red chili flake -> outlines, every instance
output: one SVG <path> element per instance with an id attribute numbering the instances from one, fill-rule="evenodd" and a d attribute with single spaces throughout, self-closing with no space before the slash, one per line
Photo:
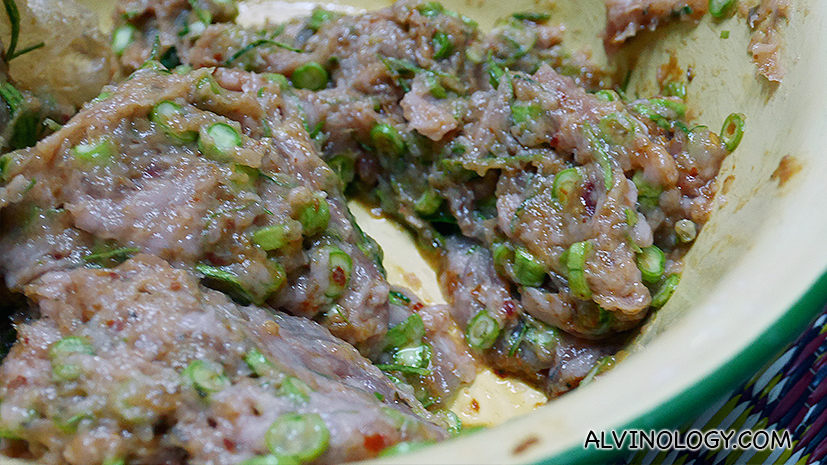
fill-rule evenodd
<path id="1" fill-rule="evenodd" d="M 223 438 L 223 443 L 226 449 L 230 452 L 235 452 L 236 446 L 236 444 L 232 441 L 226 438 Z"/>
<path id="2" fill-rule="evenodd" d="M 382 434 L 377 433 L 369 436 L 364 436 L 364 448 L 374 453 L 378 453 L 379 452 L 387 447 L 386 439 Z"/>
<path id="3" fill-rule="evenodd" d="M 15 389 L 19 387 L 26 386 L 28 383 L 27 378 L 26 378 L 22 376 L 17 376 L 14 380 L 9 383 L 8 388 L 11 389 Z"/>
<path id="4" fill-rule="evenodd" d="M 596 204 L 593 197 L 593 193 L 595 188 L 594 184 L 590 181 L 585 183 L 582 195 L 581 194 L 582 203 L 584 206 L 588 215 L 593 216 L 596 208 Z"/>
<path id="5" fill-rule="evenodd" d="M 513 301 L 509 299 L 510 300 L 505 300 L 502 307 L 508 317 L 512 316 L 516 311 L 515 305 L 514 305 Z"/>
<path id="6" fill-rule="evenodd" d="M 336 266 L 332 271 L 330 277 L 333 282 L 339 286 L 345 286 L 347 283 L 347 276 L 343 268 Z"/>
<path id="7" fill-rule="evenodd" d="M 420 302 L 417 302 L 411 306 L 414 311 L 418 311 L 424 308 L 424 304 Z"/>
<path id="8" fill-rule="evenodd" d="M 180 283 L 181 282 L 175 281 L 170 284 L 170 290 L 175 291 L 179 291 L 182 287 Z"/>
<path id="9" fill-rule="evenodd" d="M 480 408 L 480 406 L 477 400 L 476 399 L 472 399 L 470 405 L 471 409 L 475 412 L 479 412 Z"/>

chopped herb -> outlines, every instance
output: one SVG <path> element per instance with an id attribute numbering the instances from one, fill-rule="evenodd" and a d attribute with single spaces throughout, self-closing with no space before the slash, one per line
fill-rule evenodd
<path id="1" fill-rule="evenodd" d="M 236 60 L 243 55 L 256 48 L 267 46 L 272 46 L 288 50 L 294 52 L 300 53 L 303 51 L 280 42 L 268 39 L 259 39 L 249 44 L 236 52 L 229 58 L 225 61 L 224 65 L 229 66 Z"/>
<path id="2" fill-rule="evenodd" d="M 18 51 L 16 49 L 20 31 L 20 15 L 15 0 L 3 0 L 7 15 L 9 20 L 11 32 L 11 36 L 9 41 L 9 45 L 4 55 L 4 59 L 6 63 L 17 57 L 42 47 L 46 44 L 43 42 L 30 46 Z"/>
<path id="3" fill-rule="evenodd" d="M 590 241 L 583 241 L 572 244 L 569 248 L 566 255 L 566 265 L 568 272 L 569 287 L 574 297 L 583 300 L 587 300 L 591 298 L 592 293 L 587 282 L 585 272 L 585 264 L 587 257 L 591 252 L 593 247 Z"/>
<path id="4" fill-rule="evenodd" d="M 434 56 L 433 56 L 435 60 L 440 60 L 449 57 L 453 52 L 453 45 L 451 41 L 449 36 L 443 32 L 439 31 L 435 33 L 433 38 Z"/>
<path id="5" fill-rule="evenodd" d="M 317 413 L 285 413 L 278 417 L 265 434 L 265 442 L 269 450 L 277 456 L 289 457 L 303 463 L 312 461 L 324 453 L 329 448 L 330 432 L 322 418 Z"/>
<path id="6" fill-rule="evenodd" d="M 720 138 L 729 152 L 734 151 L 740 143 L 743 136 L 745 122 L 745 118 L 743 114 L 733 113 L 726 118 L 721 131 Z"/>
<path id="7" fill-rule="evenodd" d="M 641 253 L 637 255 L 636 263 L 640 270 L 643 281 L 650 284 L 658 282 L 663 274 L 665 269 L 665 262 L 666 260 L 664 252 L 657 247 L 653 245 L 648 247 L 643 248 Z"/>
<path id="8" fill-rule="evenodd" d="M 547 13 L 537 12 L 519 12 L 511 15 L 514 19 L 522 21 L 540 22 L 544 22 L 550 19 L 551 15 Z"/>
<path id="9" fill-rule="evenodd" d="M 183 371 L 183 376 L 188 379 L 200 396 L 205 397 L 213 393 L 218 392 L 226 388 L 230 385 L 230 381 L 224 374 L 223 368 L 215 362 L 196 359 L 191 362 Z"/>
<path id="10" fill-rule="evenodd" d="M 389 291 L 389 301 L 393 304 L 402 306 L 406 306 L 410 304 L 411 299 L 401 293 L 397 291 Z"/>
<path id="11" fill-rule="evenodd" d="M 132 247 L 125 247 L 112 250 L 108 250 L 95 253 L 91 253 L 83 257 L 83 260 L 88 263 L 94 263 L 100 265 L 105 265 L 112 264 L 114 265 L 122 263 L 127 260 L 133 255 L 140 252 L 140 248 Z"/>
<path id="12" fill-rule="evenodd" d="M 673 274 L 666 278 L 664 282 L 652 298 L 651 306 L 657 308 L 662 307 L 671 297 L 675 291 L 680 281 L 680 276 L 677 274 Z"/>
<path id="13" fill-rule="evenodd" d="M 465 334 L 466 341 L 470 347 L 479 350 L 483 350 L 491 347 L 496 340 L 500 332 L 500 326 L 498 322 L 488 314 L 487 310 L 480 310 L 469 322 Z"/>
<path id="14" fill-rule="evenodd" d="M 407 374 L 412 374 L 420 376 L 429 376 L 432 371 L 426 368 L 414 367 L 404 365 L 396 364 L 377 364 L 376 367 L 383 371 L 394 371 Z"/>
<path id="15" fill-rule="evenodd" d="M 329 79 L 328 72 L 318 63 L 311 61 L 295 69 L 291 78 L 294 86 L 299 89 L 306 89 L 316 91 L 323 89 L 327 86 Z"/>

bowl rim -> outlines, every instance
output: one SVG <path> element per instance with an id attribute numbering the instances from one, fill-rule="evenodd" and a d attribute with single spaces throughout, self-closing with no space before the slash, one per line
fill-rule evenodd
<path id="1" fill-rule="evenodd" d="M 718 399 L 730 396 L 732 390 L 764 369 L 815 320 L 827 304 L 827 270 L 826 268 L 801 297 L 771 325 L 733 357 L 706 376 L 699 379 L 683 390 L 678 392 L 655 407 L 618 426 L 615 430 L 656 430 L 685 425 L 688 419 L 695 418 L 698 410 L 708 409 Z M 609 463 L 629 453 L 626 448 L 608 450 L 582 447 L 582 445 L 570 447 L 533 463 L 538 464 L 564 464 Z"/>

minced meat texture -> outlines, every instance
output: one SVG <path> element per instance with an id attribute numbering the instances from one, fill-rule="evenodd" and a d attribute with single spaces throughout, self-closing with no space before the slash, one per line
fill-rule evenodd
<path id="1" fill-rule="evenodd" d="M 381 248 L 355 224 L 342 195 L 340 178 L 321 161 L 300 122 L 284 116 L 279 85 L 262 76 L 236 70 L 199 70 L 184 76 L 148 69 L 137 72 L 123 85 L 110 89 L 56 134 L 35 148 L 9 154 L 4 174 L 10 182 L 1 190 L 10 204 L 1 212 L 4 231 L 0 246 L 8 260 L 1 268 L 11 288 L 18 290 L 44 273 L 78 267 L 110 267 L 139 252 L 150 253 L 202 276 L 206 284 L 227 293 L 240 302 L 268 306 L 316 320 L 375 360 L 389 352 L 383 335 L 394 322 L 389 319 L 389 288 L 381 267 Z M 421 380 L 411 377 L 421 397 L 439 405 L 475 376 L 473 370 L 451 378 L 442 367 L 462 365 L 466 353 L 452 343 L 430 343 L 433 363 Z M 238 146 L 219 150 L 209 143 L 216 128 L 238 137 Z M 77 147 L 92 147 L 92 156 Z"/>
<path id="2" fill-rule="evenodd" d="M 192 274 L 150 256 L 140 255 L 113 269 L 79 269 L 49 273 L 26 287 L 26 293 L 36 306 L 41 318 L 18 326 L 19 338 L 0 371 L 0 443 L 4 454 L 46 463 L 97 464 L 122 460 L 137 464 L 178 463 L 235 463 L 276 450 L 296 450 L 316 463 L 338 463 L 369 458 L 399 441 L 441 440 L 448 435 L 422 407 L 409 390 L 392 382 L 353 348 L 310 320 L 235 304 L 222 294 L 202 288 Z M 294 417 L 319 420 L 330 437 L 301 446 L 307 438 L 272 433 L 272 425 Z"/>
<path id="3" fill-rule="evenodd" d="M 432 183 L 445 198 L 464 235 L 479 240 L 495 253 L 499 273 L 518 287 L 525 308 L 537 318 L 573 334 L 592 338 L 631 328 L 648 313 L 652 290 L 662 277 L 644 282 L 637 261 L 642 251 L 654 245 L 665 251 L 663 278 L 680 270 L 680 260 L 688 246 L 676 235 L 676 223 L 689 220 L 694 228 L 704 224 L 711 209 L 714 179 L 727 152 L 716 136 L 704 127 L 689 128 L 683 117 L 684 105 L 676 99 L 653 99 L 624 103 L 615 93 L 589 94 L 546 66 L 532 76 L 516 74 L 503 77 L 497 90 L 471 97 L 477 111 L 455 141 L 455 147 L 439 165 L 445 168 L 432 174 Z M 572 291 L 566 257 L 577 242 L 589 250 L 581 264 L 588 293 Z M 580 314 L 600 314 L 606 317 L 581 319 Z"/>
<path id="4" fill-rule="evenodd" d="M 606 20 L 607 24 L 604 38 L 605 42 L 610 49 L 614 48 L 644 29 L 654 30 L 660 25 L 677 20 L 699 20 L 708 10 L 708 0 L 606 0 Z"/>
<path id="5" fill-rule="evenodd" d="M 452 300 L 452 316 L 463 329 L 484 310 L 504 334 L 540 324 L 563 332 L 578 341 L 597 340 L 593 355 L 538 362 L 524 358 L 515 366 L 498 343 L 475 348 L 495 367 L 526 373 L 542 365 L 549 373 L 541 383 L 553 394 L 576 385 L 586 368 L 617 347 L 625 332 L 638 326 L 653 308 L 664 304 L 677 282 L 684 255 L 710 214 L 715 178 L 727 151 L 714 132 L 688 123 L 685 102 L 673 97 L 634 100 L 602 89 L 613 83 L 583 56 L 568 55 L 562 47 L 562 29 L 543 15 L 514 15 L 500 22 L 491 33 L 482 34 L 473 22 L 432 2 L 403 1 L 381 10 L 351 17 L 319 10 L 281 25 L 245 28 L 231 23 L 210 24 L 179 58 L 192 67 L 234 67 L 264 73 L 283 84 L 283 113 L 302 122 L 327 162 L 340 176 L 350 191 L 413 228 L 421 244 L 436 254 L 443 270 L 456 268 L 449 245 L 455 236 L 465 236 L 488 251 L 487 269 L 477 278 L 499 282 L 471 300 L 443 285 Z M 619 43 L 643 28 L 652 28 L 667 19 L 697 18 L 707 10 L 706 2 L 606 2 L 610 21 L 606 40 Z M 581 369 L 561 371 L 560 360 L 582 360 Z M 501 318 L 503 302 L 510 314 Z"/>
<path id="6" fill-rule="evenodd" d="M 318 157 L 300 123 L 282 119 L 279 85 L 243 72 L 201 70 L 185 76 L 143 69 L 117 88 L 109 88 L 99 101 L 90 104 L 57 133 L 35 147 L 6 155 L 4 173 L 7 183 L 0 196 L 8 205 L 3 211 L 2 268 L 11 289 L 19 289 L 45 272 L 84 266 L 109 266 L 137 252 L 151 253 L 180 266 L 197 271 L 215 285 L 243 302 L 267 303 L 297 315 L 318 319 L 340 337 L 360 346 L 380 340 L 386 329 L 388 287 L 378 263 L 378 246 L 354 224 L 340 191 L 338 178 Z"/>

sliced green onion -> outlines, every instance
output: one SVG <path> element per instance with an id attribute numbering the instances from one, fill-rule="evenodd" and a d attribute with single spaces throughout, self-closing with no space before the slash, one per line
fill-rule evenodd
<path id="1" fill-rule="evenodd" d="M 662 307 L 671 297 L 675 291 L 680 281 L 680 276 L 677 274 L 673 274 L 666 278 L 664 282 L 652 298 L 651 306 L 657 308 Z"/>
<path id="2" fill-rule="evenodd" d="M 535 321 L 531 324 L 527 324 L 528 329 L 524 335 L 524 341 L 534 346 L 536 351 L 541 350 L 545 352 L 549 352 L 553 350 L 559 342 L 560 339 L 559 330 L 553 327 Z"/>
<path id="3" fill-rule="evenodd" d="M 95 355 L 95 351 L 90 342 L 87 338 L 75 336 L 68 336 L 54 343 L 49 349 L 49 355 L 52 365 L 52 374 L 55 379 L 59 381 L 70 381 L 79 378 L 82 373 L 81 367 L 68 361 L 69 357 L 79 354 L 90 355 Z"/>
<path id="4" fill-rule="evenodd" d="M 244 355 L 243 359 L 244 361 L 255 375 L 260 376 L 270 376 L 277 372 L 275 367 L 266 357 L 266 356 L 255 347 L 253 347 Z"/>
<path id="5" fill-rule="evenodd" d="M 495 265 L 504 270 L 508 268 L 508 265 L 513 264 L 514 256 L 514 252 L 511 247 L 507 242 L 495 242 L 492 247 L 492 257 Z"/>
<path id="6" fill-rule="evenodd" d="M 602 101 L 609 102 L 618 101 L 620 98 L 616 91 L 610 90 L 600 90 L 594 93 L 595 97 Z"/>
<path id="7" fill-rule="evenodd" d="M 497 90 L 499 83 L 500 79 L 506 72 L 505 70 L 490 57 L 489 57 L 487 62 L 488 68 L 489 81 L 493 88 Z"/>
<path id="8" fill-rule="evenodd" d="M 598 376 L 606 372 L 616 364 L 616 357 L 612 355 L 602 358 L 589 372 L 583 379 L 579 385 L 585 385 L 591 382 Z"/>
<path id="9" fill-rule="evenodd" d="M 244 303 L 256 302 L 257 300 L 241 282 L 239 278 L 236 274 L 226 270 L 202 263 L 195 265 L 195 270 L 204 275 L 205 278 L 211 282 L 209 287 L 217 289 L 228 294 L 232 297 L 246 302 Z"/>
<path id="10" fill-rule="evenodd" d="M 637 130 L 632 120 L 627 116 L 620 112 L 615 112 L 601 119 L 598 125 L 600 133 L 604 140 L 614 145 L 628 145 L 633 139 Z"/>
<path id="11" fill-rule="evenodd" d="M 440 3 L 435 1 L 431 1 L 420 5 L 416 8 L 422 16 L 431 17 L 437 16 L 442 13 L 443 13 L 444 9 L 443 5 Z"/>
<path id="12" fill-rule="evenodd" d="M 513 104 L 511 109 L 513 121 L 517 124 L 527 123 L 537 119 L 541 116 L 543 111 L 539 105 L 532 104 L 528 105 Z"/>
<path id="13" fill-rule="evenodd" d="M 92 420 L 95 418 L 93 416 L 87 413 L 80 413 L 82 414 L 77 414 L 67 419 L 55 419 L 54 421 L 55 425 L 64 433 L 71 434 L 76 432 L 81 421 L 88 419 Z"/>
<path id="14" fill-rule="evenodd" d="M 252 238 L 253 243 L 254 243 L 266 251 L 274 251 L 282 248 L 289 243 L 286 225 L 282 224 L 277 225 L 267 226 L 257 230 L 253 233 Z"/>
<path id="15" fill-rule="evenodd" d="M 545 280 L 547 270 L 542 262 L 537 259 L 536 257 L 523 247 L 517 247 L 515 251 L 513 267 L 515 281 L 519 284 L 524 286 L 535 287 L 540 286 Z"/>
<path id="16" fill-rule="evenodd" d="M 381 153 L 395 156 L 399 156 L 403 154 L 405 150 L 405 143 L 402 138 L 394 127 L 388 124 L 378 124 L 370 130 L 370 137 L 375 148 Z"/>
<path id="17" fill-rule="evenodd" d="M 127 25 L 122 26 L 115 30 L 112 37 L 112 48 L 115 53 L 119 55 L 122 55 L 126 48 L 133 42 L 134 36 L 138 29 L 128 23 Z"/>
<path id="18" fill-rule="evenodd" d="M 263 455 L 254 457 L 243 461 L 238 465 L 299 465 L 302 463 L 291 457 L 269 454 L 271 455 Z"/>
<path id="19" fill-rule="evenodd" d="M 115 145 L 109 138 L 103 138 L 97 141 L 79 144 L 71 149 L 70 152 L 74 157 L 81 161 L 92 165 L 101 166 L 110 163 L 115 154 Z"/>
<path id="20" fill-rule="evenodd" d="M 638 171 L 633 175 L 632 180 L 636 187 L 638 192 L 638 199 L 647 201 L 654 204 L 655 206 L 659 203 L 659 198 L 663 190 L 660 186 L 656 186 L 648 183 L 645 179 L 642 171 Z"/>
<path id="21" fill-rule="evenodd" d="M 420 215 L 429 216 L 427 215 L 432 215 L 438 211 L 443 202 L 443 198 L 432 189 L 428 189 L 414 202 L 414 210 Z"/>
<path id="22" fill-rule="evenodd" d="M 126 465 L 126 463 L 125 459 L 121 458 L 109 458 L 104 461 L 102 465 Z"/>
<path id="23" fill-rule="evenodd" d="M 281 89 L 286 89 L 290 87 L 289 80 L 284 75 L 275 73 L 265 73 L 261 75 L 266 78 L 269 82 L 273 82 L 278 84 Z"/>
<path id="24" fill-rule="evenodd" d="M 429 376 L 432 371 L 426 368 L 416 367 L 398 364 L 377 364 L 376 367 L 383 371 L 395 371 L 407 374 L 411 374 L 419 376 Z"/>
<path id="25" fill-rule="evenodd" d="M 219 162 L 228 162 L 232 160 L 234 151 L 242 145 L 242 138 L 239 132 L 227 123 L 215 123 L 201 128 L 198 143 L 198 148 L 204 156 Z"/>
<path id="26" fill-rule="evenodd" d="M 631 208 L 625 208 L 624 211 L 625 216 L 627 225 L 632 228 L 637 224 L 638 220 L 638 216 L 635 210 Z"/>
<path id="27" fill-rule="evenodd" d="M 303 404 L 309 402 L 311 393 L 313 392 L 312 388 L 303 381 L 298 378 L 292 376 L 285 379 L 279 388 L 279 395 L 286 396 L 293 402 L 297 404 Z"/>
<path id="28" fill-rule="evenodd" d="M 265 434 L 265 443 L 273 454 L 292 458 L 302 462 L 309 462 L 317 458 L 329 448 L 330 432 L 322 419 L 318 414 L 312 413 L 301 414 L 297 413 L 286 413 L 278 417 Z"/>
<path id="29" fill-rule="evenodd" d="M 438 99 L 445 99 L 448 95 L 447 91 L 441 83 L 439 78 L 435 74 L 431 73 L 427 73 L 425 79 L 425 83 L 427 87 L 430 94 L 434 97 Z"/>
<path id="30" fill-rule="evenodd" d="M 726 118 L 721 131 L 720 137 L 726 148 L 730 152 L 734 151 L 740 143 L 743 135 L 744 125 L 744 115 L 742 114 L 733 113 Z"/>
<path id="31" fill-rule="evenodd" d="M 314 8 L 312 13 L 309 18 L 307 24 L 307 28 L 314 32 L 314 33 L 318 31 L 324 23 L 335 17 L 335 13 L 319 8 Z"/>
<path id="32" fill-rule="evenodd" d="M 390 303 L 401 306 L 405 306 L 410 305 L 411 299 L 401 293 L 397 291 L 389 291 L 389 299 Z"/>
<path id="33" fill-rule="evenodd" d="M 451 411 L 452 410 L 444 409 L 436 412 L 435 411 L 435 415 L 443 419 L 447 425 L 447 429 L 449 433 L 453 436 L 457 436 L 461 432 L 463 428 L 462 422 L 458 415 Z"/>
<path id="34" fill-rule="evenodd" d="M 9 110 L 13 124 L 13 130 L 7 145 L 11 149 L 18 149 L 33 146 L 38 140 L 40 117 L 36 109 L 31 108 L 24 97 L 11 83 L 5 82 L 0 85 L 0 96 L 5 102 Z"/>
<path id="35" fill-rule="evenodd" d="M 585 264 L 587 257 L 591 252 L 593 247 L 590 241 L 583 241 L 572 244 L 567 251 L 566 265 L 568 270 L 568 275 L 569 287 L 574 297 L 583 300 L 587 300 L 591 298 L 592 293 L 587 282 L 585 272 Z"/>
<path id="36" fill-rule="evenodd" d="M 734 4 L 736 0 L 709 0 L 709 11 L 712 16 L 716 18 L 723 18 L 729 10 Z"/>
<path id="37" fill-rule="evenodd" d="M 553 182 L 552 191 L 553 198 L 562 204 L 567 205 L 571 199 L 572 194 L 580 184 L 582 176 L 577 168 L 569 168 L 561 171 L 556 175 Z"/>
<path id="38" fill-rule="evenodd" d="M 345 187 L 355 179 L 355 162 L 353 158 L 345 155 L 336 155 L 328 161 L 328 165 L 339 177 L 344 185 Z"/>
<path id="39" fill-rule="evenodd" d="M 114 265 L 122 263 L 127 260 L 133 255 L 140 252 L 140 248 L 120 248 L 112 250 L 108 250 L 90 254 L 83 257 L 84 262 L 93 263 L 100 265 L 114 264 Z"/>
<path id="40" fill-rule="evenodd" d="M 329 77 L 328 72 L 319 63 L 311 61 L 297 68 L 293 71 L 292 78 L 293 85 L 299 89 L 306 89 L 314 91 L 320 90 L 326 87 L 328 83 Z"/>
<path id="41" fill-rule="evenodd" d="M 551 15 L 547 13 L 537 12 L 518 12 L 511 15 L 514 18 L 518 20 L 524 20 L 534 22 L 542 22 L 546 21 L 550 19 Z"/>
<path id="42" fill-rule="evenodd" d="M 656 246 L 652 246 L 643 248 L 641 253 L 637 255 L 637 265 L 641 272 L 643 281 L 650 284 L 658 282 L 664 273 L 666 257 L 663 251 Z"/>
<path id="43" fill-rule="evenodd" d="M 337 247 L 333 246 L 327 246 L 327 252 L 329 257 L 328 268 L 329 266 L 328 286 L 325 292 L 325 296 L 332 299 L 335 299 L 341 296 L 347 287 L 353 268 L 353 263 L 352 259 L 348 254 Z"/>
<path id="44" fill-rule="evenodd" d="M 213 393 L 218 392 L 226 388 L 230 385 L 230 381 L 224 374 L 223 368 L 215 362 L 196 359 L 191 362 L 184 370 L 182 374 L 194 387 L 200 396 L 205 397 Z"/>
<path id="45" fill-rule="evenodd" d="M 720 37 L 722 39 L 728 39 L 730 35 L 730 31 L 728 30 L 723 30 L 722 32 L 721 30 Z"/>
<path id="46" fill-rule="evenodd" d="M 440 60 L 449 57 L 453 52 L 453 45 L 448 35 L 443 32 L 439 31 L 434 34 L 433 40 L 433 44 L 435 52 L 433 56 L 435 60 Z"/>
<path id="47" fill-rule="evenodd" d="M 195 141 L 198 137 L 198 132 L 191 130 L 177 131 L 170 126 L 170 120 L 176 117 L 183 118 L 183 113 L 181 105 L 167 100 L 159 103 L 152 109 L 149 116 L 150 120 L 157 124 L 164 132 L 178 140 L 185 143 Z"/>
<path id="48" fill-rule="evenodd" d="M 466 341 L 470 347 L 479 350 L 483 350 L 491 347 L 497 339 L 501 329 L 499 324 L 495 319 L 490 316 L 486 310 L 482 310 L 469 321 L 465 335 Z"/>
<path id="49" fill-rule="evenodd" d="M 585 135 L 589 141 L 593 153 L 593 157 L 603 172 L 604 181 L 604 185 L 607 190 L 611 189 L 614 179 L 612 165 L 608 151 L 609 148 L 604 140 L 595 133 L 595 130 L 591 124 L 587 124 L 582 127 Z"/>
<path id="50" fill-rule="evenodd" d="M 685 101 L 687 93 L 686 90 L 686 83 L 679 81 L 675 81 L 667 83 L 663 90 L 664 95 L 678 97 Z"/>
<path id="51" fill-rule="evenodd" d="M 319 192 L 314 194 L 311 199 L 300 208 L 298 214 L 298 220 L 302 225 L 303 235 L 310 237 L 317 235 L 323 232 L 327 229 L 330 219 L 330 210 L 328 202 L 323 193 Z"/>
<path id="52" fill-rule="evenodd" d="M 649 101 L 657 113 L 662 116 L 673 119 L 673 116 L 681 117 L 685 116 L 687 108 L 686 104 L 682 102 L 678 102 L 670 99 L 658 98 L 651 98 Z"/>
<path id="53" fill-rule="evenodd" d="M 425 329 L 424 324 L 421 318 L 418 314 L 413 314 L 405 320 L 387 331 L 385 338 L 385 349 L 392 348 L 399 348 L 414 344 L 419 343 L 425 334 Z"/>
<path id="54" fill-rule="evenodd" d="M 696 237 L 697 233 L 696 225 L 692 220 L 686 219 L 680 219 L 675 224 L 675 231 L 678 238 L 681 242 L 689 242 L 693 241 Z"/>
<path id="55" fill-rule="evenodd" d="M 394 363 L 410 367 L 423 368 L 427 368 L 430 363 L 432 351 L 428 344 L 422 344 L 411 347 L 401 348 L 394 353 Z"/>

